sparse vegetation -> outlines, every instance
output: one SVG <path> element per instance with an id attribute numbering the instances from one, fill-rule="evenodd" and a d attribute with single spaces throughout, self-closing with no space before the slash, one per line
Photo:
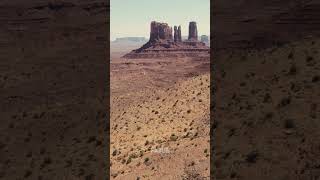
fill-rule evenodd
<path id="1" fill-rule="evenodd" d="M 171 142 L 172 141 L 176 141 L 178 138 L 179 137 L 174 134 L 173 133 L 170 137 Z"/>
<path id="2" fill-rule="evenodd" d="M 183 154 L 187 152 L 194 152 L 202 155 L 202 159 L 208 156 L 203 154 L 203 149 L 199 148 L 202 141 L 209 143 L 208 139 L 204 137 L 199 138 L 198 131 L 208 131 L 207 126 L 202 126 L 202 116 L 208 112 L 207 108 L 204 100 L 209 98 L 209 88 L 207 88 L 210 81 L 207 73 L 206 75 L 194 76 L 180 82 L 175 83 L 171 88 L 161 88 L 153 89 L 151 86 L 150 90 L 144 91 L 143 96 L 139 96 L 138 90 L 134 90 L 134 86 L 128 87 L 129 92 L 124 90 L 121 92 L 128 92 L 128 96 L 122 93 L 123 99 L 114 97 L 112 104 L 114 108 L 121 107 L 118 111 L 114 111 L 111 117 L 114 122 L 112 128 L 117 124 L 117 129 L 113 131 L 112 138 L 115 146 L 111 154 L 117 154 L 111 157 L 112 163 L 111 171 L 119 172 L 118 176 L 122 176 L 121 170 L 127 170 L 123 173 L 127 175 L 137 169 L 146 168 L 151 171 L 156 171 L 160 173 L 167 168 L 166 163 L 167 154 L 178 152 Z M 191 141 L 178 138 L 185 137 L 186 134 L 192 138 L 196 135 L 196 140 Z M 149 174 L 144 174 L 139 177 L 155 178 Z M 162 158 L 151 161 L 155 154 L 156 158 L 159 153 Z M 130 105 L 124 103 L 130 99 L 133 103 Z M 152 73 L 148 72 L 151 79 Z M 153 82 L 148 84 L 149 88 Z M 170 81 L 171 76 L 166 81 Z M 113 153 L 115 149 L 118 153 Z M 194 95 L 191 94 L 193 89 Z M 136 68 L 140 67 L 135 65 Z M 208 163 L 208 161 L 202 163 Z M 137 178 L 136 176 L 131 178 Z"/>

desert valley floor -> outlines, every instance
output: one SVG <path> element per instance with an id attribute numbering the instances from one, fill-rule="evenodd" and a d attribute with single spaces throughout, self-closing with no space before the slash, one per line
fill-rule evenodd
<path id="1" fill-rule="evenodd" d="M 119 58 L 123 52 L 113 51 L 111 54 L 110 75 L 111 81 L 111 120 L 110 124 L 111 134 L 110 144 L 111 168 L 111 179 L 198 179 L 209 179 L 210 166 L 209 121 L 210 81 L 209 77 L 210 65 L 209 57 L 205 58 L 155 59 L 143 59 L 128 60 Z"/>

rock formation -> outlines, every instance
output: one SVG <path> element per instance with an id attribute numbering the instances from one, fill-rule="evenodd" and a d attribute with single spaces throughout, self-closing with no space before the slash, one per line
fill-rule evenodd
<path id="1" fill-rule="evenodd" d="M 152 23 L 151 21 L 151 25 L 150 40 L 148 41 L 152 42 L 155 42 L 163 40 L 172 40 L 172 28 L 166 23 L 161 23 L 153 21 Z"/>
<path id="2" fill-rule="evenodd" d="M 179 41 L 176 39 L 178 39 L 178 35 L 177 26 L 174 26 L 174 42 L 175 42 Z"/>
<path id="3" fill-rule="evenodd" d="M 209 44 L 209 37 L 207 35 L 203 35 L 200 37 L 200 41 L 205 43 L 208 44 Z"/>
<path id="4" fill-rule="evenodd" d="M 150 38 L 148 42 L 141 47 L 123 56 L 125 58 L 132 58 L 130 59 L 139 58 L 150 58 L 173 57 L 186 57 L 205 56 L 209 56 L 210 49 L 205 43 L 198 41 L 197 29 L 196 22 L 190 22 L 189 27 L 189 39 L 185 41 L 182 41 L 181 30 L 181 26 L 174 26 L 174 33 L 172 37 L 172 28 L 166 23 L 161 23 L 153 21 L 151 23 Z"/>
<path id="5" fill-rule="evenodd" d="M 181 26 L 177 27 L 178 26 L 174 26 L 174 42 L 182 42 L 181 31 Z"/>
<path id="6" fill-rule="evenodd" d="M 196 22 L 192 21 L 194 22 L 190 22 L 189 25 L 189 33 L 188 40 L 190 40 L 197 41 L 198 39 L 198 35 L 197 26 Z"/>
<path id="7" fill-rule="evenodd" d="M 179 26 L 178 29 L 178 42 L 182 42 L 181 31 L 181 26 Z"/>

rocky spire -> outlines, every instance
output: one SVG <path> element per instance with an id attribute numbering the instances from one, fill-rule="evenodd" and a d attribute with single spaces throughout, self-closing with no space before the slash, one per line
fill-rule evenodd
<path id="1" fill-rule="evenodd" d="M 177 40 L 178 42 L 182 42 L 181 30 L 181 26 L 179 26 L 177 32 Z"/>
<path id="2" fill-rule="evenodd" d="M 174 42 L 182 42 L 181 31 L 181 26 L 177 27 L 178 26 L 174 26 Z"/>
<path id="3" fill-rule="evenodd" d="M 189 25 L 189 33 L 188 40 L 193 40 L 197 41 L 198 39 L 197 25 L 196 22 L 192 21 L 194 22 L 190 22 Z"/>
<path id="4" fill-rule="evenodd" d="M 174 26 L 174 42 L 177 42 L 178 40 L 178 33 L 177 26 Z"/>

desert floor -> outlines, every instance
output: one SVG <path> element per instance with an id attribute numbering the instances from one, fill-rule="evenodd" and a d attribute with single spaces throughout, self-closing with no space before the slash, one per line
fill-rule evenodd
<path id="1" fill-rule="evenodd" d="M 62 1 L 49 3 L 45 1 L 36 0 L 31 2 L 15 1 L 0 1 L 1 22 L 0 35 L 0 119 L 0 179 L 11 180 L 15 179 L 34 180 L 48 179 L 53 180 L 105 179 L 105 172 L 101 170 L 106 168 L 107 157 L 105 155 L 107 148 L 106 138 L 108 133 L 106 127 L 108 99 L 106 87 L 108 83 L 106 73 L 108 73 L 108 63 L 106 59 L 107 37 L 106 30 L 107 24 L 106 20 L 107 2 L 96 0 L 88 2 L 72 0 L 67 2 Z"/>
<path id="2" fill-rule="evenodd" d="M 110 153 L 111 159 L 111 179 L 193 179 L 201 178 L 204 179 L 209 179 L 210 166 L 209 121 L 209 105 L 210 99 L 209 58 L 190 59 L 186 58 L 180 59 L 148 59 L 126 60 L 120 58 L 123 52 L 117 51 L 113 51 L 111 54 L 110 76 L 111 80 L 111 123 L 110 121 L 111 135 Z"/>
<path id="3" fill-rule="evenodd" d="M 319 179 L 319 141 L 319 81 L 319 53 L 320 43 L 319 39 L 310 37 L 281 46 L 269 48 L 259 51 L 253 50 L 249 52 L 223 54 L 215 58 L 215 69 L 212 83 L 217 85 L 214 92 L 215 101 L 217 102 L 213 112 L 215 125 L 212 130 L 214 135 L 214 153 L 210 153 L 215 159 L 214 174 L 217 179 L 257 179 L 261 180 L 280 179 Z"/>

